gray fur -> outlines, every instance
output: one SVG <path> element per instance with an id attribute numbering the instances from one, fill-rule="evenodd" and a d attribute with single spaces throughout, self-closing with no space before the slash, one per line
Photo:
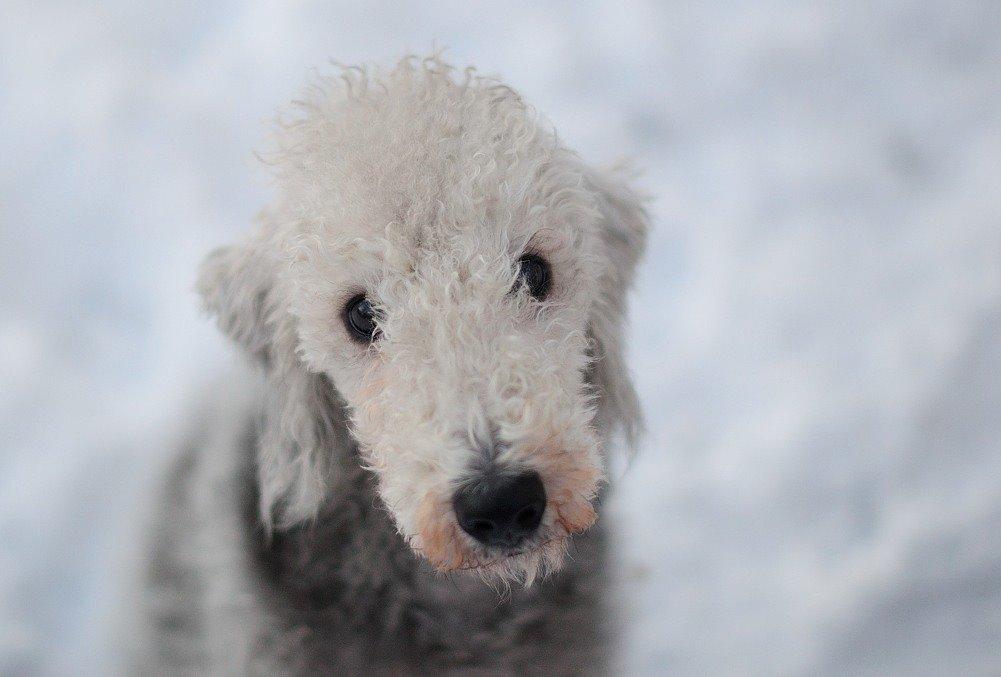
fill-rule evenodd
<path id="1" fill-rule="evenodd" d="M 261 420 L 248 414 L 239 421 L 222 421 L 224 406 L 206 416 L 204 426 L 223 424 L 224 434 L 200 427 L 191 437 L 169 479 L 154 536 L 147 601 L 152 612 L 149 638 L 135 668 L 159 673 L 210 674 L 448 674 L 602 674 L 610 655 L 611 628 L 605 608 L 605 538 L 599 524 L 573 540 L 572 561 L 564 569 L 529 588 L 494 589 L 465 573 L 439 574 L 409 549 L 376 499 L 371 475 L 359 466 L 355 451 L 346 447 L 338 456 L 332 498 L 315 521 L 266 536 L 257 511 L 254 459 Z M 253 384 L 242 378 L 219 393 L 228 396 Z"/>

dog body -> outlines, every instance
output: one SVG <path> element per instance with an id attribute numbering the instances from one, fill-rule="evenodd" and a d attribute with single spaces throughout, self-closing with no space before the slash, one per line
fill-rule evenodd
<path id="1" fill-rule="evenodd" d="M 419 674 L 436 673 L 509 674 L 539 671 L 545 674 L 600 674 L 604 671 L 612 628 L 605 612 L 605 555 L 600 524 L 575 538 L 571 561 L 558 572 L 528 588 L 514 587 L 501 593 L 469 575 L 440 575 L 405 543 L 378 501 L 372 475 L 360 466 L 356 451 L 344 448 L 332 497 L 313 523 L 274 533 L 269 540 L 260 528 L 253 464 L 260 416 L 247 401 L 256 384 L 246 375 L 218 391 L 172 472 L 154 534 L 149 595 L 152 622 L 136 668 L 156 674 Z"/>
<path id="2" fill-rule="evenodd" d="M 243 384 L 215 397 L 173 476 L 158 527 L 150 588 L 155 622 L 144 660 L 158 669 L 233 672 L 383 671 L 601 673 L 608 653 L 604 537 L 595 523 L 609 442 L 618 431 L 631 443 L 638 425 L 638 407 L 626 374 L 621 343 L 626 291 L 643 246 L 648 223 L 637 198 L 616 177 L 591 170 L 558 142 L 514 91 L 492 79 L 454 73 L 434 57 L 417 64 L 407 59 L 385 77 L 348 69 L 340 79 L 323 79 L 280 127 L 277 148 L 265 158 L 274 166 L 280 195 L 248 242 L 214 252 L 203 267 L 198 287 L 221 328 L 252 358 L 264 376 L 257 398 Z"/>

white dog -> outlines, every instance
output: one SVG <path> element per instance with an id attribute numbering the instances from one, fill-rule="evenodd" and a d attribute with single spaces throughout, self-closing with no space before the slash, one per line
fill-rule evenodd
<path id="1" fill-rule="evenodd" d="M 385 75 L 352 68 L 318 83 L 279 126 L 276 149 L 265 157 L 274 168 L 280 195 L 249 240 L 210 254 L 201 271 L 198 288 L 223 331 L 253 358 L 265 375 L 260 402 L 238 383 L 210 404 L 168 489 L 151 564 L 152 625 L 142 663 L 159 672 L 239 673 L 388 672 L 602 672 L 608 659 L 603 536 L 594 525 L 607 445 L 618 431 L 631 444 L 638 426 L 638 407 L 622 358 L 625 293 L 646 240 L 647 218 L 638 198 L 615 176 L 586 167 L 508 86 L 468 71 L 459 75 L 436 57 L 405 60 Z"/>

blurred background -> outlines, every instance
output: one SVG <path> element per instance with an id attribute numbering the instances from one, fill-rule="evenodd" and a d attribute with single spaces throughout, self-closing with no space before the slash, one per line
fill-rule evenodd
<path id="1" fill-rule="evenodd" d="M 631 359 L 650 428 L 643 448 L 618 481 L 614 501 L 617 615 L 625 625 L 622 667 L 626 674 L 1000 673 L 1001 649 L 1001 2 L 936 2 L 500 3 L 158 2 L 8 2 L 0 5 L 0 673 L 95 673 L 107 664 L 104 642 L 143 502 L 200 387 L 238 359 L 199 311 L 191 282 L 204 252 L 243 233 L 271 190 L 251 151 L 263 147 L 270 120 L 327 61 L 391 63 L 406 52 L 444 47 L 446 58 L 502 76 L 548 117 L 568 144 L 596 164 L 634 157 L 656 226 L 632 306 Z"/>

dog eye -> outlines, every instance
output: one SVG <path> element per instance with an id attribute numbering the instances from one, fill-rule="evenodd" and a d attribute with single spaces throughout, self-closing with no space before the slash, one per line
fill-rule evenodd
<path id="1" fill-rule="evenodd" d="M 351 335 L 359 341 L 367 343 L 373 341 L 378 336 L 378 328 L 376 322 L 377 312 L 368 299 L 363 295 L 358 295 L 350 300 L 345 307 L 344 316 L 345 323 Z"/>
<path id="2" fill-rule="evenodd" d="M 516 286 L 523 285 L 533 297 L 539 300 L 544 299 L 551 286 L 551 271 L 548 262 L 540 256 L 533 254 L 526 254 L 520 258 Z"/>

